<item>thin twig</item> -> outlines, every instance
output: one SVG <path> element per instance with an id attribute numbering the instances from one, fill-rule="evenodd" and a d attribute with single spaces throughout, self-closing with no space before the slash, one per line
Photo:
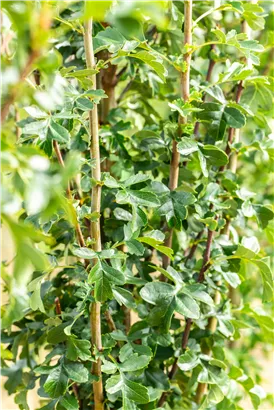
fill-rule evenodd
<path id="1" fill-rule="evenodd" d="M 184 263 L 185 263 L 193 257 L 196 250 L 198 246 L 200 238 L 202 237 L 204 230 L 201 230 L 197 235 L 194 240 L 193 244 L 190 249 L 190 250 L 185 259 Z"/>

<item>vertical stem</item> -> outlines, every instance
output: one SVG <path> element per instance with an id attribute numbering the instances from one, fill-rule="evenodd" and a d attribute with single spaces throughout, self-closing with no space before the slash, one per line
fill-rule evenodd
<path id="1" fill-rule="evenodd" d="M 239 129 L 230 128 L 228 134 L 228 140 L 226 150 L 227 155 L 230 155 L 230 161 L 228 167 L 232 172 L 236 173 L 237 167 L 237 153 L 231 153 L 230 145 L 234 142 L 239 142 L 240 136 Z M 197 388 L 195 400 L 198 405 L 201 402 L 205 393 L 207 389 L 207 384 L 199 383 Z M 211 333 L 215 333 L 217 326 L 217 317 L 211 317 L 208 323 L 207 328 Z M 235 100 L 239 104 L 243 90 L 243 83 L 244 82 L 240 81 L 237 87 L 236 95 Z M 238 301 L 238 297 L 237 290 L 231 287 L 230 287 L 229 291 L 229 295 L 232 301 Z M 242 25 L 243 29 L 243 33 L 246 33 L 249 38 L 250 30 L 245 20 Z M 221 296 L 219 291 L 216 291 L 214 299 L 215 305 L 218 305 L 220 302 Z M 229 230 L 230 222 L 228 219 L 222 233 L 229 235 Z M 204 351 L 205 354 L 210 354 L 210 350 L 208 348 L 207 351 Z M 226 168 L 222 167 L 223 168 L 219 170 L 224 170 Z"/>
<path id="2" fill-rule="evenodd" d="M 100 159 L 98 120 L 98 116 L 97 105 L 95 104 L 93 109 L 89 113 L 90 135 L 91 133 L 90 144 L 90 154 L 92 159 L 95 160 L 95 165 L 92 169 L 92 176 L 95 181 L 95 185 L 92 189 L 91 198 L 91 212 L 98 212 L 100 215 L 101 195 L 101 187 L 99 182 L 101 178 Z M 101 328 L 101 304 L 98 302 L 94 302 L 91 306 L 90 319 L 92 342 L 98 351 L 102 351 Z M 93 383 L 94 402 L 94 410 L 104 410 L 103 398 L 103 388 L 101 374 L 101 360 L 99 359 L 93 363 L 93 374 L 99 378 L 99 381 Z M 95 61 L 92 40 L 92 19 L 90 19 L 85 22 L 84 41 L 87 68 L 93 68 L 95 65 Z M 96 252 L 101 252 L 101 242 L 100 217 L 96 221 L 91 221 L 91 235 L 94 241 L 93 248 Z M 96 75 L 91 76 L 92 83 L 92 89 L 96 90 Z"/>
<path id="3" fill-rule="evenodd" d="M 178 185 L 179 170 L 180 154 L 177 149 L 177 141 L 173 139 L 172 148 L 172 157 L 170 166 L 170 170 L 169 189 L 172 191 L 176 189 Z M 192 44 L 192 0 L 185 0 L 184 5 L 184 46 Z M 184 101 L 187 101 L 189 98 L 190 70 L 191 54 L 187 53 L 183 56 L 186 67 L 184 72 L 182 73 L 180 81 L 181 85 L 181 96 Z M 172 247 L 173 229 L 168 230 L 168 236 L 165 241 L 165 246 Z M 179 138 L 181 135 L 181 125 L 187 123 L 187 118 L 185 117 L 179 116 Z M 165 255 L 163 257 L 163 267 L 166 269 L 170 262 L 170 258 Z M 161 280 L 165 280 L 162 276 Z"/>

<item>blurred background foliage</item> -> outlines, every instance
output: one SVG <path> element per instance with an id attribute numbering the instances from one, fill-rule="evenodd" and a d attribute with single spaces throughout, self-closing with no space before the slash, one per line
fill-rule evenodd
<path id="1" fill-rule="evenodd" d="M 91 374 L 78 383 L 78 402 L 74 400 L 74 388 L 55 396 L 44 390 L 47 375 L 35 366 L 49 366 L 52 359 L 68 355 L 63 343 L 85 342 L 69 359 L 80 365 L 80 373 L 90 369 L 92 358 L 88 352 L 90 335 L 88 314 L 93 285 L 88 284 L 85 266 L 73 256 L 77 246 L 77 225 L 81 227 L 87 246 L 93 243 L 89 233 L 90 219 L 98 217 L 90 212 L 90 192 L 94 183 L 89 172 L 94 163 L 89 154 L 88 112 L 97 104 L 99 109 L 102 171 L 123 182 L 137 173 L 145 174 L 150 182 L 141 181 L 134 189 L 147 187 L 161 199 L 169 178 L 170 144 L 177 132 L 178 111 L 187 108 L 178 102 L 180 82 L 179 74 L 184 68 L 182 57 L 184 6 L 182 1 L 116 1 L 89 1 L 85 9 L 83 1 L 3 1 L 1 5 L 2 35 L 2 220 L 5 242 L 6 228 L 14 243 L 14 255 L 2 255 L 2 289 L 9 297 L 2 307 L 2 374 L 7 377 L 4 388 L 15 397 L 17 408 L 28 410 L 27 393 L 38 385 L 41 404 L 35 402 L 35 409 L 92 409 Z M 209 166 L 209 178 L 203 171 L 197 152 L 184 156 L 180 170 L 180 190 L 194 194 L 199 200 L 200 208 L 190 204 L 187 214 L 174 238 L 174 266 L 187 282 L 200 268 L 205 241 L 204 237 L 198 244 L 196 257 L 187 264 L 184 255 L 200 230 L 213 223 L 214 214 L 210 213 L 210 200 L 223 203 L 228 195 L 231 202 L 228 212 L 217 204 L 214 212 L 231 217 L 230 237 L 217 236 L 212 254 L 229 254 L 241 244 L 268 263 L 273 256 L 273 121 L 273 5 L 268 1 L 260 1 L 258 10 L 253 3 L 236 1 L 194 1 L 193 6 L 193 44 L 198 47 L 193 52 L 191 67 L 191 94 L 194 108 L 201 107 L 204 89 L 208 98 L 235 108 L 235 92 L 238 81 L 243 81 L 244 90 L 237 110 L 246 118 L 240 132 L 240 141 L 231 147 L 238 155 L 237 177 L 227 170 L 221 174 L 220 191 L 213 189 L 212 197 L 205 194 L 209 184 L 213 183 L 219 168 L 214 160 Z M 261 388 L 266 370 L 259 367 L 262 355 L 271 355 L 273 339 L 272 305 L 269 297 L 262 297 L 269 280 L 261 277 L 254 263 L 243 261 L 231 277 L 222 281 L 223 298 L 218 315 L 226 329 L 216 334 L 214 357 L 226 363 L 231 383 L 222 401 L 208 404 L 209 409 L 248 409 L 241 401 L 248 394 L 255 409 L 274 404 Z M 132 328 L 150 349 L 158 352 L 143 378 L 137 372 L 136 379 L 152 389 L 150 403 L 127 408 L 154 409 L 161 392 L 171 389 L 164 371 L 178 353 L 182 323 L 176 317 L 172 320 L 170 338 L 165 340 L 158 328 L 149 327 L 150 337 L 143 333 L 151 306 L 141 299 L 139 289 L 151 280 L 152 264 L 163 256 L 148 243 L 136 248 L 136 237 L 125 237 L 134 210 L 128 202 L 119 202 L 108 183 L 103 187 L 101 227 L 105 250 L 128 238 L 128 250 L 123 267 L 121 260 L 114 261 L 113 268 L 124 270 L 126 278 L 125 293 L 111 298 L 102 307 L 111 311 L 118 330 L 126 331 L 126 310 L 131 308 L 142 325 Z M 193 376 L 179 370 L 166 409 L 197 408 L 193 401 Z M 225 149 L 225 139 L 215 140 L 215 129 L 210 128 L 210 116 L 205 123 L 193 109 L 191 120 L 184 132 L 186 138 L 192 135 L 195 122 L 200 118 L 198 142 Z M 137 228 L 149 236 L 153 230 L 163 230 L 164 215 L 141 203 Z M 83 41 L 84 21 L 92 16 L 94 20 L 93 44 L 96 55 L 96 70 L 87 70 Z M 251 46 L 235 45 L 237 33 L 241 33 L 243 19 L 250 25 L 252 39 L 260 42 Z M 111 338 L 107 318 L 102 318 L 105 351 L 117 350 L 117 338 Z M 192 332 L 192 348 L 196 351 L 205 331 L 206 315 Z M 227 283 L 238 289 L 237 303 L 232 307 L 228 301 Z M 107 408 L 121 408 L 120 397 L 108 393 Z M 213 30 L 221 29 L 227 34 L 214 48 L 203 43 L 217 40 Z M 215 62 L 210 82 L 218 87 L 210 87 L 206 79 L 209 61 Z M 223 273 L 217 269 L 212 275 L 211 292 Z M 96 72 L 98 90 L 91 90 L 90 76 Z M 62 317 L 56 313 L 56 297 L 61 301 Z M 64 332 L 64 323 L 74 328 Z M 59 145 L 61 160 L 56 149 L 56 141 Z M 156 239 L 163 243 L 158 231 Z M 221 223 L 215 230 L 220 233 Z"/>

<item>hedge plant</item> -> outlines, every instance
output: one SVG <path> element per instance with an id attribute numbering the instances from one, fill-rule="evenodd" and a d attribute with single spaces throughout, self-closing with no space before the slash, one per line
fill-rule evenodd
<path id="1" fill-rule="evenodd" d="M 2 372 L 8 394 L 14 395 L 16 409 L 30 410 L 28 399 L 34 389 L 40 397 L 34 409 L 53 410 L 122 409 L 126 410 L 183 409 L 242 410 L 250 403 L 254 409 L 272 401 L 262 388 L 264 374 L 256 353 L 267 354 L 273 339 L 273 322 L 271 316 L 272 284 L 270 260 L 274 230 L 271 178 L 273 151 L 271 124 L 273 77 L 273 10 L 270 2 L 242 1 L 2 1 L 2 56 L 3 96 L 1 116 L 3 189 L 2 196 L 3 241 L 11 235 L 14 247 L 8 255 L 3 254 L 2 273 L 4 300 L 2 311 Z"/>

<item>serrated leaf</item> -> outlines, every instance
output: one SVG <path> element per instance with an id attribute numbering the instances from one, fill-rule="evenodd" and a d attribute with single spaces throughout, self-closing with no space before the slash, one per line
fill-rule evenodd
<path id="1" fill-rule="evenodd" d="M 182 222 L 187 216 L 187 211 L 186 206 L 193 204 L 196 200 L 193 194 L 188 192 L 178 191 L 173 191 L 163 197 L 163 203 L 157 211 L 159 214 L 165 216 L 168 223 L 170 227 L 174 227 L 180 231 L 182 226 Z"/>
<path id="2" fill-rule="evenodd" d="M 83 383 L 87 382 L 89 377 L 89 373 L 87 369 L 82 363 L 74 362 L 70 362 L 72 363 L 66 363 L 62 366 L 66 372 L 68 377 L 72 380 L 78 383 Z"/>
<path id="3" fill-rule="evenodd" d="M 124 384 L 123 389 L 123 395 L 129 400 L 131 400 L 139 404 L 144 404 L 148 403 L 150 399 L 149 398 L 148 389 L 144 386 L 138 383 L 132 381 L 123 376 L 122 379 Z"/>
<path id="4" fill-rule="evenodd" d="M 91 360 L 91 345 L 89 341 L 87 340 L 83 340 L 77 339 L 74 337 L 69 337 L 67 342 L 67 346 L 66 357 L 72 361 L 76 361 L 78 358 L 84 361 Z"/>

